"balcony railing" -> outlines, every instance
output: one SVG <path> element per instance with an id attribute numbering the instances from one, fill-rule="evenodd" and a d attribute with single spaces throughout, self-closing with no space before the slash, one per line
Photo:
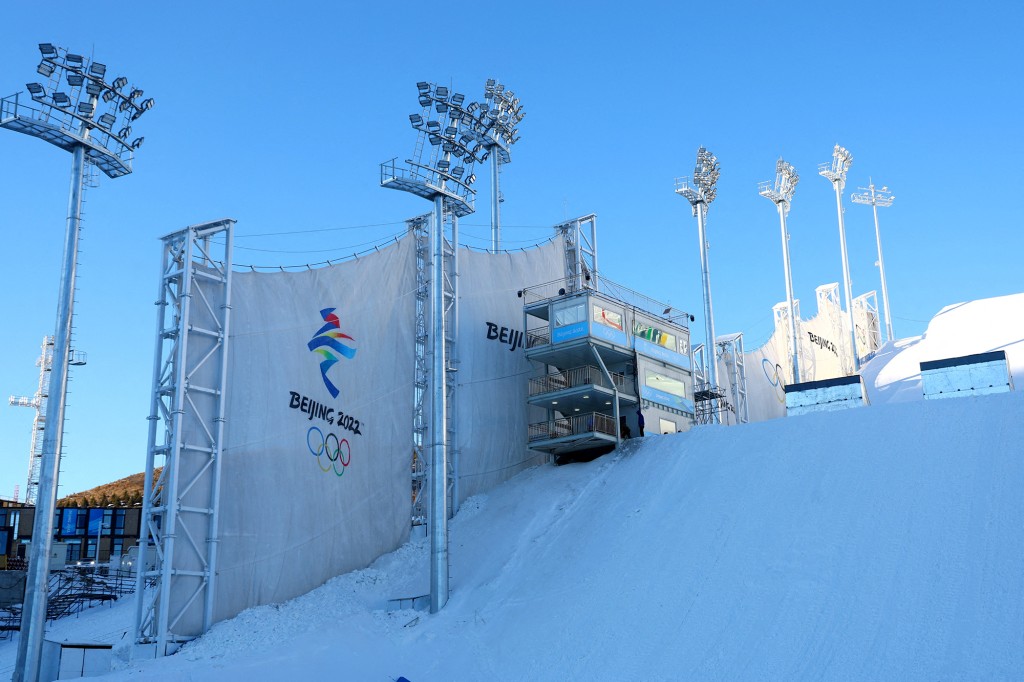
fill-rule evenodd
<path id="1" fill-rule="evenodd" d="M 531 348 L 548 345 L 551 343 L 551 334 L 550 329 L 547 325 L 527 330 L 527 348 Z"/>
<path id="2" fill-rule="evenodd" d="M 594 412 L 575 415 L 529 425 L 529 442 L 534 442 L 586 434 L 599 433 L 615 437 L 615 425 L 613 416 Z"/>
<path id="3" fill-rule="evenodd" d="M 583 366 L 570 369 L 554 374 L 550 374 L 530 379 L 529 386 L 529 396 L 533 396 L 576 387 L 592 385 L 607 388 L 612 388 L 604 374 L 599 368 L 592 366 Z M 615 387 L 619 392 L 631 395 L 635 394 L 632 384 L 623 373 L 612 372 L 611 376 Z"/>

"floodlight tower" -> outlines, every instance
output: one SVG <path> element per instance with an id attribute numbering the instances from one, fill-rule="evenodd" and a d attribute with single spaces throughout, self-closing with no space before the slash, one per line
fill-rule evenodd
<path id="1" fill-rule="evenodd" d="M 859 372 L 860 366 L 856 344 L 856 333 L 852 302 L 852 294 L 845 235 L 844 218 L 844 210 L 842 204 L 842 193 L 845 186 L 846 175 L 853 159 L 852 154 L 846 149 L 837 144 L 834 147 L 832 163 L 819 164 L 819 173 L 833 184 L 836 194 L 845 295 L 845 300 L 850 328 L 850 341 L 854 373 Z"/>
<path id="2" fill-rule="evenodd" d="M 698 147 L 692 188 L 687 177 L 677 180 L 676 193 L 685 197 L 691 204 L 693 215 L 697 218 L 701 255 L 701 265 L 704 299 L 704 312 L 706 336 L 704 357 L 706 365 L 705 376 L 709 387 L 713 390 L 717 390 L 717 367 L 715 338 L 710 285 L 705 220 L 709 206 L 715 199 L 717 192 L 716 184 L 720 173 L 720 168 L 715 156 L 703 147 Z M 720 418 L 712 400 L 711 423 L 720 423 Z"/>
<path id="3" fill-rule="evenodd" d="M 776 205 L 780 219 L 786 291 L 789 316 L 792 360 L 792 383 L 800 383 L 799 349 L 792 280 L 789 247 L 789 234 L 787 229 L 786 220 L 799 178 L 794 167 L 780 158 L 777 162 L 775 183 L 773 188 L 768 181 L 759 184 L 759 194 L 771 200 Z"/>
<path id="4" fill-rule="evenodd" d="M 864 194 L 851 193 L 851 198 L 854 203 L 870 205 L 873 207 L 878 255 L 878 263 L 880 274 L 886 329 L 886 341 L 893 341 L 894 335 L 888 297 L 881 243 L 877 210 L 878 206 L 887 207 L 891 206 L 895 198 L 885 186 L 876 191 L 873 181 L 869 178 L 869 188 L 858 187 L 858 189 L 865 190 Z"/>
<path id="5" fill-rule="evenodd" d="M 41 650 L 46 612 L 48 565 L 52 537 L 67 387 L 82 199 L 87 163 L 94 165 L 112 179 L 132 173 L 133 152 L 144 142 L 141 136 L 129 142 L 132 123 L 155 105 L 152 98 L 139 101 L 144 91 L 134 87 L 125 95 L 128 80 L 122 76 L 109 83 L 105 81 L 107 66 L 46 42 L 38 46 L 42 57 L 36 71 L 46 81 L 25 84 L 31 98 L 27 102 L 20 92 L 0 100 L 0 126 L 39 138 L 72 153 L 73 160 L 56 325 L 41 457 L 37 501 L 17 661 L 13 680 L 18 682 L 38 680 L 40 672 Z"/>
<path id="6" fill-rule="evenodd" d="M 500 165 L 509 163 L 511 159 L 510 152 L 511 146 L 521 138 L 516 128 L 525 115 L 520 101 L 513 92 L 494 79 L 487 79 L 485 86 L 485 99 L 483 104 L 471 103 L 468 107 L 468 111 L 475 116 L 472 127 L 477 134 L 475 138 L 482 148 L 480 157 L 483 161 L 490 157 L 491 175 L 491 250 L 496 253 L 500 248 L 500 204 L 503 200 L 499 188 Z"/>
<path id="7" fill-rule="evenodd" d="M 430 573 L 430 610 L 434 614 L 448 601 L 448 499 L 447 494 L 448 436 L 446 406 L 448 362 L 446 358 L 444 236 L 446 210 L 452 217 L 453 233 L 453 249 L 457 252 L 457 219 L 473 212 L 475 196 L 473 167 L 483 146 L 475 127 L 478 122 L 465 105 L 465 95 L 450 92 L 447 87 L 421 82 L 417 84 L 421 113 L 409 115 L 412 126 L 419 132 L 412 159 L 399 166 L 394 158 L 381 164 L 381 187 L 405 191 L 433 201 L 434 213 L 430 234 L 432 256 L 431 273 L 431 320 L 430 343 L 432 361 L 430 366 L 431 386 L 431 443 L 428 530 L 431 546 Z M 457 306 L 457 291 L 451 303 Z"/>

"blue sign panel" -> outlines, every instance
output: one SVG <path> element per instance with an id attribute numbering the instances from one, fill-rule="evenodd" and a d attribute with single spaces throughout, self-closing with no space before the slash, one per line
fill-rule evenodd
<path id="1" fill-rule="evenodd" d="M 552 334 L 552 343 L 554 344 L 570 340 L 586 337 L 588 332 L 587 327 L 588 325 L 586 321 L 583 321 L 560 327 L 554 327 Z"/>
<path id="2" fill-rule="evenodd" d="M 692 401 L 642 384 L 641 389 L 641 395 L 644 399 L 690 413 L 694 413 L 694 405 Z"/>
<path id="3" fill-rule="evenodd" d="M 76 534 L 77 524 L 77 516 L 79 512 L 77 509 L 63 509 L 62 514 L 61 535 L 72 535 Z"/>
<path id="4" fill-rule="evenodd" d="M 678 367 L 689 370 L 691 366 L 689 357 L 672 351 L 664 347 L 638 337 L 634 337 L 634 348 L 640 353 Z"/>
<path id="5" fill-rule="evenodd" d="M 621 331 L 600 323 L 594 322 L 591 327 L 591 336 L 605 340 L 617 345 L 628 347 L 628 340 L 625 332 Z"/>

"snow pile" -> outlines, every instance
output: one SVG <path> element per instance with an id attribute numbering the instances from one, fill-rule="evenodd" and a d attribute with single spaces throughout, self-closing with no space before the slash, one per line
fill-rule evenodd
<path id="1" fill-rule="evenodd" d="M 1024 390 L 1024 293 L 949 305 L 931 319 L 924 336 L 896 340 L 884 345 L 862 369 L 862 376 L 872 404 L 922 399 L 920 368 L 921 362 L 1001 350 L 1005 351 L 1015 387 Z"/>

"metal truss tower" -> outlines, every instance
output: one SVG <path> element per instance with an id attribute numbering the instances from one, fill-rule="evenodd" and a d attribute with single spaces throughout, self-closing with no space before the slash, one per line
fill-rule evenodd
<path id="1" fill-rule="evenodd" d="M 567 294 L 589 289 L 597 290 L 599 286 L 598 273 L 596 214 L 591 214 L 555 225 L 554 230 L 564 236 L 564 253 Z"/>
<path id="2" fill-rule="evenodd" d="M 225 397 L 231 298 L 232 239 L 234 220 L 224 219 L 189 227 L 164 237 L 159 290 L 152 396 L 137 573 L 135 633 L 136 650 L 155 657 L 172 653 L 183 643 L 207 631 L 212 624 L 216 576 L 220 483 L 225 416 Z M 159 477 L 154 480 L 158 457 L 164 461 Z"/>
<path id="3" fill-rule="evenodd" d="M 25 503 L 29 505 L 36 505 L 39 480 L 39 474 L 42 456 L 42 445 L 46 411 L 47 393 L 52 362 L 52 356 L 54 341 L 53 336 L 45 336 L 42 342 L 40 355 L 35 364 L 40 368 L 38 389 L 32 397 L 20 396 L 9 396 L 9 405 L 16 406 L 34 408 L 35 416 L 33 420 L 28 469 Z"/>
<path id="4" fill-rule="evenodd" d="M 749 422 L 749 412 L 747 400 L 747 386 L 744 355 L 743 333 L 736 333 L 719 338 L 717 342 L 728 374 L 729 385 L 737 423 L 741 424 Z"/>

